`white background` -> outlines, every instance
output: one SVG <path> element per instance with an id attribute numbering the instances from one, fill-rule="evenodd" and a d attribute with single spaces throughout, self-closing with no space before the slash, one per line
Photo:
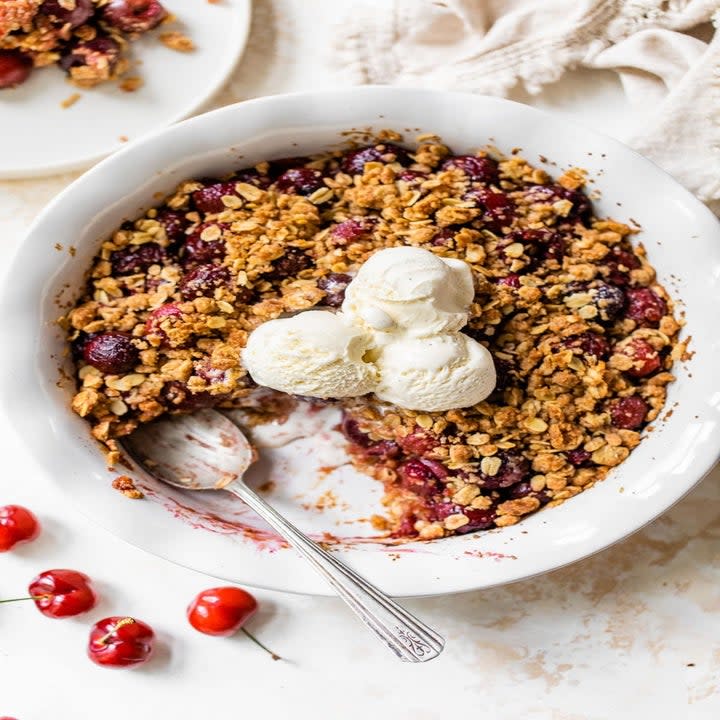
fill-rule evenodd
<path id="1" fill-rule="evenodd" d="M 40 515 L 45 530 L 39 540 L 0 557 L 0 597 L 19 596 L 36 573 L 55 566 L 79 569 L 93 577 L 104 599 L 90 615 L 64 621 L 46 619 L 27 603 L 0 606 L 0 713 L 26 720 L 106 720 L 232 717 L 347 719 L 390 718 L 398 720 L 462 717 L 585 720 L 634 717 L 715 718 L 720 710 L 720 567 L 717 550 L 720 537 L 720 473 L 716 472 L 669 513 L 639 534 L 601 555 L 545 577 L 497 590 L 406 603 L 447 637 L 447 650 L 439 660 L 419 667 L 400 664 L 377 644 L 338 601 L 256 592 L 263 610 L 248 626 L 287 660 L 275 663 L 241 636 L 220 640 L 198 634 L 187 625 L 183 611 L 193 595 L 216 581 L 150 556 L 105 533 L 78 512 L 62 489 L 62 457 L 55 478 L 39 470 L 11 432 L 12 418 L 0 418 L 0 504 L 23 503 Z M 341 5 L 327 0 L 263 0 L 256 7 L 251 45 L 231 84 L 215 104 L 284 91 L 334 86 L 340 83 L 322 49 Z M 569 114 L 602 131 L 624 139 L 640 120 L 627 106 L 612 74 L 576 72 L 534 99 L 518 91 L 514 98 Z M 84 655 L 88 626 L 97 619 L 112 614 L 130 614 L 149 622 L 159 634 L 159 649 L 152 663 L 133 672 L 95 668 Z M 0 183 L 0 263 L 4 267 L 34 216 L 74 175 L 41 180 Z"/>

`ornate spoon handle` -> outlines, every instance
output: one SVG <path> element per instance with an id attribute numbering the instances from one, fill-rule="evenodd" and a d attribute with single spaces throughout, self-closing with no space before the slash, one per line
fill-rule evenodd
<path id="1" fill-rule="evenodd" d="M 340 561 L 324 550 L 284 518 L 258 495 L 241 481 L 234 481 L 223 488 L 238 496 L 276 530 L 302 555 L 306 558 L 368 627 L 404 662 L 426 662 L 438 656 L 443 651 L 444 641 L 442 637 Z"/>

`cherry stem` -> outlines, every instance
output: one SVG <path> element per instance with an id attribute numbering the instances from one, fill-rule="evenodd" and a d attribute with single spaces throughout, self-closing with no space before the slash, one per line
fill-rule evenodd
<path id="1" fill-rule="evenodd" d="M 110 637 L 119 629 L 127 625 L 135 623 L 134 618 L 126 617 L 116 623 L 107 633 L 96 641 L 99 645 L 105 645 Z"/>
<path id="2" fill-rule="evenodd" d="M 282 658 L 278 655 L 272 651 L 262 643 L 252 634 L 247 630 L 245 628 L 241 628 L 242 632 L 253 642 L 261 648 L 270 655 L 273 660 L 282 660 Z"/>
<path id="3" fill-rule="evenodd" d="M 51 595 L 47 594 L 40 595 L 30 596 L 24 597 L 0 600 L 0 604 L 17 602 L 31 600 L 37 600 L 44 599 L 52 597 Z"/>

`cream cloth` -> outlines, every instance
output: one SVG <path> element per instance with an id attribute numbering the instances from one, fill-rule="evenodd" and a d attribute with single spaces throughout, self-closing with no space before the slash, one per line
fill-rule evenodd
<path id="1" fill-rule="evenodd" d="M 580 67 L 608 69 L 618 72 L 629 101 L 643 110 L 646 127 L 629 143 L 665 169 L 720 214 L 720 32 L 720 0 L 353 0 L 341 26 L 336 50 L 354 83 L 402 84 L 465 90 L 502 96 L 520 82 L 531 92 L 538 92 L 543 85 L 557 81 L 568 68 Z M 712 21 L 706 34 L 713 36 L 707 43 L 687 32 Z"/>

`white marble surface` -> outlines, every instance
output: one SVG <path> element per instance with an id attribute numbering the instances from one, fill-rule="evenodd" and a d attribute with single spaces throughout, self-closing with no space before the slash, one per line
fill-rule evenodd
<path id="1" fill-rule="evenodd" d="M 30 720 L 51 716 L 63 720 L 138 720 L 256 715 L 269 720 L 284 718 L 428 720 L 450 716 L 510 719 L 597 720 L 631 718 L 716 718 L 720 710 L 720 488 L 717 470 L 670 512 L 634 537 L 596 557 L 538 579 L 483 593 L 408 602 L 408 606 L 438 628 L 449 642 L 442 658 L 425 666 L 401 666 L 371 639 L 338 601 L 257 592 L 263 610 L 249 627 L 288 660 L 274 664 L 241 636 L 226 641 L 198 635 L 184 621 L 184 608 L 192 596 L 215 581 L 156 559 L 107 534 L 75 510 L 62 491 L 62 461 L 54 478 L 40 471 L 11 434 L 9 418 L 0 418 L 0 503 L 25 503 L 41 516 L 45 531 L 39 541 L 0 557 L 0 598 L 20 595 L 34 573 L 52 567 L 77 567 L 96 579 L 104 598 L 92 615 L 60 622 L 47 619 L 25 604 L 5 605 L 0 611 L 0 714 Z M 324 55 L 319 39 L 329 30 L 340 8 L 331 0 L 258 0 L 251 48 L 217 103 L 291 90 L 336 85 L 342 81 Z M 568 113 L 609 134 L 627 138 L 636 122 L 611 74 L 577 72 L 534 99 L 518 93 L 516 99 Z M 93 666 L 83 655 L 88 623 L 108 614 L 133 614 L 153 625 L 161 637 L 160 651 L 151 664 L 136 672 L 113 672 Z M 69 175 L 39 180 L 0 183 L 0 265 L 4 268 L 35 214 L 75 176 Z M 4 340 L 3 351 L 13 353 L 12 339 Z"/>

